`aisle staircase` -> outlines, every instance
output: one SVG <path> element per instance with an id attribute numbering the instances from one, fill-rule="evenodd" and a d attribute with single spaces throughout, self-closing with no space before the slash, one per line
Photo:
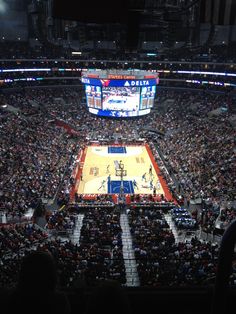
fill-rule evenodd
<path id="1" fill-rule="evenodd" d="M 130 231 L 127 214 L 123 213 L 122 213 L 120 217 L 120 223 L 122 230 L 122 232 L 123 254 L 126 272 L 126 277 L 127 281 L 126 285 L 129 286 L 136 287 L 140 285 L 137 269 L 136 261 L 135 258 L 132 243 L 132 237 Z"/>
<path id="2" fill-rule="evenodd" d="M 184 242 L 185 237 L 184 236 L 182 233 L 180 235 L 175 225 L 173 220 L 172 219 L 171 214 L 167 213 L 165 214 L 164 215 L 164 216 L 169 226 L 173 233 L 175 239 L 175 243 Z"/>
<path id="3" fill-rule="evenodd" d="M 80 235 L 81 229 L 83 224 L 84 214 L 79 214 L 77 218 L 77 219 L 73 233 L 70 237 L 70 238 L 72 242 L 72 243 L 77 244 L 79 245 L 80 239 Z"/>
<path id="4" fill-rule="evenodd" d="M 175 239 L 175 243 L 190 241 L 191 239 L 199 234 L 199 230 L 191 230 L 187 229 L 183 230 L 178 230 L 172 218 L 170 213 L 165 213 L 164 216 L 169 226 L 173 233 Z"/>

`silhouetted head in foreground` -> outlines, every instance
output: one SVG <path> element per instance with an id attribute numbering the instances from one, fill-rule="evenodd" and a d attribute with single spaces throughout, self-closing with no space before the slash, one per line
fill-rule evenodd
<path id="1" fill-rule="evenodd" d="M 49 252 L 37 251 L 33 251 L 28 255 L 24 257 L 21 266 L 19 277 L 18 288 L 22 290 L 29 290 L 33 289 L 47 292 L 52 292 L 56 289 L 57 279 L 56 267 L 53 256 Z"/>
<path id="2" fill-rule="evenodd" d="M 17 287 L 9 297 L 8 308 L 6 312 L 8 314 L 22 313 L 27 314 L 50 314 L 54 313 L 61 314 L 69 314 L 71 310 L 69 300 L 65 294 L 57 291 L 57 274 L 56 267 L 53 256 L 49 252 L 37 251 L 32 251 L 23 258 L 20 271 Z"/>

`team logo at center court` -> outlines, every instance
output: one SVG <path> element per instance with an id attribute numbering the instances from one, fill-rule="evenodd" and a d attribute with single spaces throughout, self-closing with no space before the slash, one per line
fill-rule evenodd
<path id="1" fill-rule="evenodd" d="M 110 80 L 105 80 L 107 79 L 102 80 L 101 78 L 100 82 L 101 81 L 103 87 L 105 87 L 109 86 Z"/>

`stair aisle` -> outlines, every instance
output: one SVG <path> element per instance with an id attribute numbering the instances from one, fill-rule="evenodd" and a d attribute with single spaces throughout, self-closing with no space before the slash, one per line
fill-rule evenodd
<path id="1" fill-rule="evenodd" d="M 122 212 L 120 219 L 120 223 L 122 230 L 123 255 L 126 271 L 127 286 L 136 286 L 136 287 L 140 285 L 136 262 L 133 249 L 132 240 L 132 239 L 129 226 L 127 214 L 123 213 Z"/>
<path id="2" fill-rule="evenodd" d="M 72 242 L 79 245 L 80 237 L 81 228 L 83 224 L 83 222 L 84 214 L 79 214 L 77 219 L 76 223 L 72 236 L 70 237 Z"/>
<path id="3" fill-rule="evenodd" d="M 184 242 L 185 238 L 184 233 L 182 233 L 180 234 L 177 229 L 171 216 L 168 212 L 167 214 L 164 214 L 164 216 L 169 226 L 173 233 L 175 239 L 175 243 Z"/>

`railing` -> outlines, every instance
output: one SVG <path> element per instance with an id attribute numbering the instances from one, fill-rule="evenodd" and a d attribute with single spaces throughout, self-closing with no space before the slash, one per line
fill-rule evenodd
<path id="1" fill-rule="evenodd" d="M 182 187 L 182 186 L 171 169 L 170 167 L 165 160 L 165 159 L 162 152 L 158 146 L 156 145 L 155 144 L 155 148 L 163 164 L 166 169 L 170 179 L 173 181 L 179 194 L 185 197 L 185 192 Z"/>
<path id="2" fill-rule="evenodd" d="M 3 224 L 17 224 L 28 223 L 32 222 L 32 217 L 20 216 L 22 215 L 8 213 L 6 216 L 5 212 L 1 212 L 0 219 L 0 225 Z"/>
<path id="3" fill-rule="evenodd" d="M 207 232 L 202 229 L 202 227 L 200 227 L 199 232 L 199 238 L 202 240 L 213 243 L 217 243 L 220 244 L 222 239 L 222 236 L 220 235 L 215 234 L 212 230 L 212 232 Z"/>
<path id="4" fill-rule="evenodd" d="M 173 208 L 177 206 L 174 203 L 170 202 L 131 202 L 129 205 L 129 207 L 134 208 L 150 208 L 163 209 L 168 210 Z"/>
<path id="5" fill-rule="evenodd" d="M 56 230 L 58 229 L 45 229 L 45 231 L 49 234 L 51 235 L 49 236 L 58 237 L 65 237 L 67 238 L 68 236 L 68 241 L 70 237 L 73 233 L 74 229 Z"/>

